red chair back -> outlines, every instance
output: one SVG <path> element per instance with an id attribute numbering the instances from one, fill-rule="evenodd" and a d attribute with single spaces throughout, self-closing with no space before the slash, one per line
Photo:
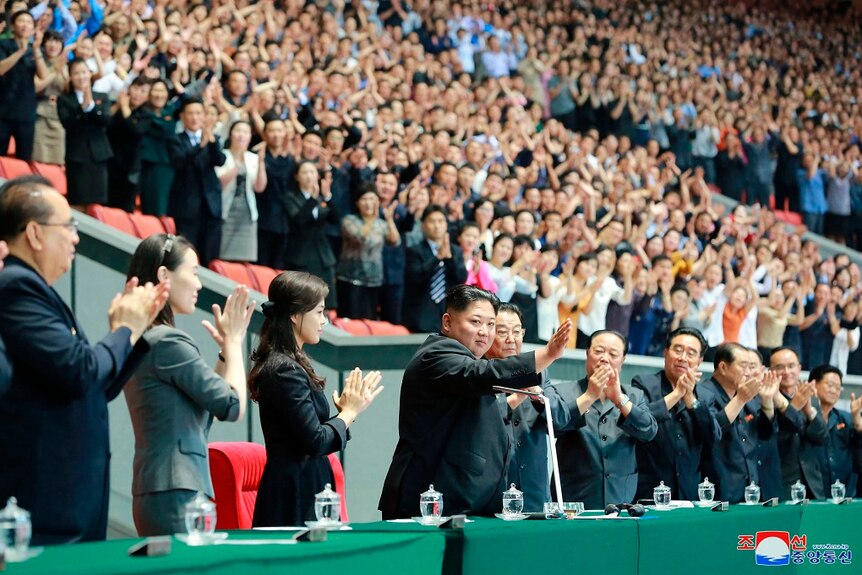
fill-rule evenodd
<path id="1" fill-rule="evenodd" d="M 249 271 L 248 264 L 243 263 L 231 262 L 220 260 L 212 260 L 209 265 L 209 269 L 236 282 L 247 286 L 253 289 L 257 289 L 257 285 L 256 278 Z"/>
<path id="2" fill-rule="evenodd" d="M 63 195 L 67 195 L 67 179 L 64 167 L 59 165 L 42 163 L 33 161 L 31 165 L 35 173 L 47 178 L 55 189 Z"/>
<path id="3" fill-rule="evenodd" d="M 335 491 L 341 496 L 341 504 L 340 519 L 343 523 L 347 523 L 349 521 L 346 502 L 346 487 L 344 471 L 337 453 L 330 453 L 328 458 L 335 482 Z"/>
<path id="4" fill-rule="evenodd" d="M 266 463 L 266 451 L 263 445 L 245 442 L 214 442 L 209 444 L 210 473 L 212 478 L 215 497 L 218 529 L 251 529 L 259 483 Z"/>
<path id="5" fill-rule="evenodd" d="M 8 180 L 18 177 L 28 175 L 32 175 L 33 171 L 28 163 L 20 159 L 0 156 L 0 175 Z"/>
<path id="6" fill-rule="evenodd" d="M 136 228 L 133 224 L 129 214 L 121 209 L 108 207 L 96 204 L 91 204 L 87 210 L 87 214 L 96 219 L 114 228 L 124 232 L 132 236 L 138 237 Z"/>
<path id="7" fill-rule="evenodd" d="M 133 213 L 129 215 L 136 232 L 137 237 L 141 239 L 145 239 L 155 234 L 167 233 L 162 221 L 155 216 L 138 213 Z"/>
<path id="8" fill-rule="evenodd" d="M 249 264 L 248 266 L 250 273 L 254 276 L 257 283 L 257 290 L 266 295 L 268 292 L 269 287 L 272 282 L 282 271 L 264 266 L 253 264 Z"/>

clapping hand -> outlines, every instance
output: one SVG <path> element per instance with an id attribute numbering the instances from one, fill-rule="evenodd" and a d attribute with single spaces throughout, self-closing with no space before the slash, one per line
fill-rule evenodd
<path id="1" fill-rule="evenodd" d="M 382 377 L 379 371 L 373 371 L 364 376 L 359 368 L 355 368 L 346 378 L 342 392 L 333 391 L 332 398 L 334 404 L 340 413 L 345 412 L 349 414 L 352 419 L 365 410 L 385 388 L 379 385 Z"/>
<path id="2" fill-rule="evenodd" d="M 241 342 L 245 335 L 256 304 L 253 300 L 249 302 L 249 288 L 243 285 L 238 285 L 228 297 L 223 311 L 217 303 L 212 305 L 213 320 L 215 324 L 203 319 L 202 324 L 221 350 L 227 344 Z"/>

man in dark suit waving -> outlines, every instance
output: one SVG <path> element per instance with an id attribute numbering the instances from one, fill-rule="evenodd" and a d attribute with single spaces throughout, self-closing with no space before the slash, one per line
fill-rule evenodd
<path id="1" fill-rule="evenodd" d="M 169 213 L 176 221 L 177 231 L 191 241 L 197 250 L 202 265 L 206 266 L 213 259 L 218 257 L 221 242 L 222 208 L 221 186 L 214 167 L 223 165 L 226 158 L 211 126 L 206 123 L 204 105 L 200 99 L 192 97 L 182 101 L 180 112 L 183 131 L 168 141 L 168 153 L 175 172 L 169 200 Z"/>
<path id="2" fill-rule="evenodd" d="M 110 452 L 107 403 L 117 396 L 149 347 L 140 337 L 166 301 L 169 286 L 136 287 L 137 280 L 130 281 L 124 293 L 116 295 L 107 312 L 111 332 L 95 345 L 90 345 L 76 318 L 51 285 L 70 270 L 78 240 L 77 227 L 67 200 L 39 176 L 28 176 L 8 181 L 0 190 L 0 240 L 7 242 L 10 252 L 0 277 L 0 334 L 5 342 L 13 369 L 12 382 L 0 401 L 0 501 L 15 495 L 20 505 L 32 513 L 34 544 L 101 540 L 106 536 Z"/>
<path id="3" fill-rule="evenodd" d="M 422 227 L 425 240 L 409 248 L 406 255 L 406 271 L 404 281 L 403 321 L 405 326 L 413 332 L 433 333 L 440 330 L 440 319 L 446 310 L 445 303 L 447 289 L 463 283 L 467 280 L 467 271 L 460 248 L 452 251 L 448 234 L 448 224 L 445 209 L 437 205 L 429 205 L 422 214 Z"/>
<path id="4" fill-rule="evenodd" d="M 7 355 L 5 344 L 0 336 L 0 396 L 1 398 L 11 384 L 12 372 L 12 368 L 11 363 Z M 8 253 L 8 248 L 5 241 L 0 241 L 0 271 L 3 267 L 3 261 Z"/>
<path id="5" fill-rule="evenodd" d="M 570 321 L 564 323 L 546 346 L 534 351 L 494 360 L 480 359 L 486 354 L 495 338 L 495 324 L 499 301 L 494 294 L 473 286 L 459 285 L 449 290 L 446 297 L 446 311 L 442 319 L 442 333 L 429 335 L 407 366 L 402 383 L 399 418 L 399 439 L 385 482 L 379 505 L 384 519 L 417 516 L 420 495 L 431 484 L 443 494 L 446 512 L 488 516 L 501 509 L 501 494 L 505 489 L 510 451 L 509 438 L 492 386 L 497 385 L 520 388 L 539 385 L 541 372 L 562 355 L 572 328 Z"/>

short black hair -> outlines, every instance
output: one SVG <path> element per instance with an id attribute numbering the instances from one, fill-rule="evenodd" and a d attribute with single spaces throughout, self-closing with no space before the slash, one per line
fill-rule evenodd
<path id="1" fill-rule="evenodd" d="M 181 114 L 185 111 L 187 107 L 195 104 L 199 104 L 203 106 L 204 104 L 203 100 L 199 97 L 195 96 L 189 96 L 181 98 L 179 111 Z"/>
<path id="2" fill-rule="evenodd" d="M 536 248 L 535 247 L 533 240 L 530 236 L 524 234 L 520 234 L 513 238 L 514 248 L 523 245 L 528 245 L 532 249 Z"/>
<path id="3" fill-rule="evenodd" d="M 700 358 L 703 358 L 708 346 L 707 341 L 703 335 L 698 329 L 689 327 L 680 327 L 670 332 L 666 338 L 665 349 L 669 349 L 674 339 L 679 336 L 690 336 L 695 338 L 699 341 L 700 347 Z"/>
<path id="4" fill-rule="evenodd" d="M 808 377 L 809 381 L 814 381 L 818 383 L 822 380 L 824 376 L 830 373 L 833 373 L 838 375 L 840 381 L 843 383 L 843 375 L 840 369 L 834 366 L 827 364 L 817 366 L 811 370 Z"/>
<path id="5" fill-rule="evenodd" d="M 459 312 L 466 310 L 470 304 L 479 301 L 485 301 L 490 302 L 494 310 L 495 315 L 499 312 L 500 300 L 494 293 L 474 286 L 469 286 L 465 284 L 460 284 L 449 289 L 446 295 L 446 309 L 447 313 L 452 311 Z"/>
<path id="6" fill-rule="evenodd" d="M 791 347 L 787 346 L 780 346 L 771 350 L 770 355 L 770 367 L 772 364 L 772 358 L 776 353 L 784 351 L 788 351 L 792 352 L 798 363 L 799 361 L 799 355 L 797 351 Z"/>
<path id="7" fill-rule="evenodd" d="M 501 302 L 497 310 L 498 315 L 502 313 L 510 313 L 517 316 L 519 321 L 523 321 L 522 313 L 519 307 L 509 302 Z"/>
<path id="8" fill-rule="evenodd" d="M 0 187 L 0 240 L 10 241 L 21 233 L 30 221 L 46 221 L 53 213 L 53 209 L 46 201 L 40 189 L 45 188 L 53 189 L 51 183 L 42 176 L 33 174 L 11 179 L 3 183 Z"/>
<path id="9" fill-rule="evenodd" d="M 748 351 L 748 349 L 738 343 L 728 342 L 721 344 L 717 347 L 713 362 L 715 367 L 717 368 L 719 364 L 723 362 L 731 365 L 735 360 L 737 355 L 740 351 Z"/>
<path id="10" fill-rule="evenodd" d="M 588 348 L 591 347 L 593 340 L 597 337 L 604 334 L 610 334 L 616 336 L 623 344 L 623 356 L 627 355 L 628 345 L 628 340 L 626 336 L 618 331 L 611 329 L 601 329 L 597 330 L 590 335 L 588 344 Z"/>
<path id="11" fill-rule="evenodd" d="M 429 216 L 435 213 L 439 213 L 443 214 L 444 218 L 448 219 L 446 211 L 443 207 L 437 204 L 431 204 L 424 209 L 422 213 L 421 221 L 424 223 Z"/>

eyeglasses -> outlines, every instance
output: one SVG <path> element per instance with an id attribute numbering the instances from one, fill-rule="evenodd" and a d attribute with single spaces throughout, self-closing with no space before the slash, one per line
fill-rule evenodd
<path id="1" fill-rule="evenodd" d="M 50 222 L 36 221 L 36 223 L 43 226 L 56 227 L 62 227 L 76 234 L 78 233 L 79 226 L 79 222 L 75 219 L 71 219 L 66 222 Z"/>
<path id="2" fill-rule="evenodd" d="M 496 337 L 500 338 L 504 340 L 509 339 L 510 337 L 514 340 L 520 340 L 524 338 L 526 331 L 524 330 L 517 329 L 510 331 L 504 330 L 500 330 L 496 331 Z"/>

